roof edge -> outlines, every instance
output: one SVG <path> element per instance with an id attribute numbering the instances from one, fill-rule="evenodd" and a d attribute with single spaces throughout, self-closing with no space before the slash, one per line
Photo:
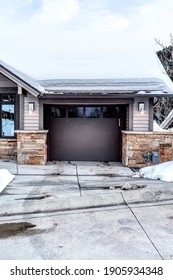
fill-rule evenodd
<path id="1" fill-rule="evenodd" d="M 1 60 L 0 61 L 0 72 L 9 79 L 13 82 L 22 87 L 26 90 L 32 94 L 36 97 L 45 93 L 46 91 L 44 87 L 45 86 L 40 85 L 36 80 L 24 73 L 18 70 L 7 64 Z"/>
<path id="2" fill-rule="evenodd" d="M 19 77 L 11 71 L 10 71 L 6 68 L 4 66 L 0 65 L 0 72 L 5 76 L 18 85 L 22 87 L 28 91 L 36 97 L 38 97 L 39 96 L 41 92 L 39 91 L 31 85 Z"/>

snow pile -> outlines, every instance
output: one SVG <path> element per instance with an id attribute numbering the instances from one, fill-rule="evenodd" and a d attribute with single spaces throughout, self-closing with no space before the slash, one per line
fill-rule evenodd
<path id="1" fill-rule="evenodd" d="M 153 130 L 156 131 L 166 131 L 166 130 L 160 127 L 154 119 L 153 124 Z"/>
<path id="2" fill-rule="evenodd" d="M 173 131 L 173 128 L 165 129 L 164 130 L 161 126 L 160 127 L 158 123 L 157 125 L 157 123 L 154 119 L 153 124 L 153 131 L 158 131 L 169 132 Z"/>
<path id="3" fill-rule="evenodd" d="M 0 194 L 4 188 L 14 179 L 15 175 L 12 175 L 8 170 L 4 169 L 0 169 Z"/>
<path id="4" fill-rule="evenodd" d="M 144 177 L 145 178 L 153 179 L 158 180 L 158 179 L 164 181 L 169 182 L 173 182 L 173 161 L 169 161 L 169 162 L 162 163 L 154 166 L 145 167 L 140 169 L 139 172 L 140 176 Z"/>

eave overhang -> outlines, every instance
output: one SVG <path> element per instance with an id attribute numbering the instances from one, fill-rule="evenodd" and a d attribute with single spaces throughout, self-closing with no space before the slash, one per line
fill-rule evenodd
<path id="1" fill-rule="evenodd" d="M 71 92 L 67 91 L 58 91 L 60 92 L 56 92 L 44 93 L 43 95 L 39 96 L 39 98 L 44 99 L 54 99 L 79 98 L 92 98 L 90 99 L 97 98 L 111 98 L 109 99 L 116 98 L 121 98 L 125 99 L 127 98 L 146 97 L 152 98 L 157 97 L 173 97 L 173 93 L 161 92 L 158 93 L 158 91 L 153 91 L 142 93 L 141 93 L 137 91 L 97 91 L 75 91 Z"/>
<path id="2" fill-rule="evenodd" d="M 19 86 L 23 88 L 27 91 L 34 95 L 36 97 L 38 97 L 44 93 L 41 93 L 38 89 L 34 88 L 35 87 L 31 85 L 19 77 L 14 73 L 8 69 L 6 68 L 2 65 L 0 65 L 0 73 L 2 74 L 13 82 L 17 84 Z"/>

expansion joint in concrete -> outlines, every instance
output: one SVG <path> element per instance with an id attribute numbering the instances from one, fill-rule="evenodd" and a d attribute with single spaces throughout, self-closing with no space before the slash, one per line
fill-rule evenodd
<path id="1" fill-rule="evenodd" d="M 132 209 L 128 204 L 125 199 L 122 192 L 121 191 L 121 195 L 125 205 L 126 205 L 131 212 L 137 222 L 147 237 L 151 243 L 152 245 L 155 249 L 159 255 L 162 260 L 164 259 L 157 248 L 154 243 L 151 239 L 149 235 L 146 231 L 141 223 Z"/>
<path id="2" fill-rule="evenodd" d="M 79 179 L 78 168 L 76 164 L 76 173 L 78 186 L 79 188 L 80 196 L 82 196 L 81 189 L 81 187 Z"/>

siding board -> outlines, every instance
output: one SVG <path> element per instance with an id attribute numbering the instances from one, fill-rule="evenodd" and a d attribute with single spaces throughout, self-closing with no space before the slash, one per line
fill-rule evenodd
<path id="1" fill-rule="evenodd" d="M 149 98 L 147 97 L 138 97 L 140 98 L 135 98 L 134 102 L 133 113 L 133 131 L 149 131 Z M 145 109 L 144 114 L 141 114 L 138 110 L 138 103 L 140 102 L 144 102 L 145 104 Z"/>
<path id="2" fill-rule="evenodd" d="M 29 93 L 28 92 L 27 97 L 24 98 L 24 130 L 39 130 L 39 108 L 38 99 Z M 34 111 L 31 113 L 30 114 L 28 108 L 29 106 L 29 102 L 34 102 Z"/>

